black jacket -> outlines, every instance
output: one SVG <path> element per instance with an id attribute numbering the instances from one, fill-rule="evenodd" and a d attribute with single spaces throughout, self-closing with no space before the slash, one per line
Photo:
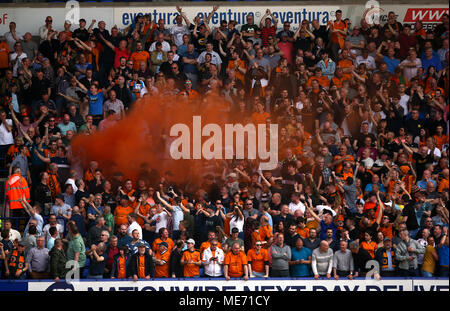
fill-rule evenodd
<path id="1" fill-rule="evenodd" d="M 145 274 L 146 276 L 150 275 L 150 277 L 154 277 L 154 268 L 153 259 L 151 255 L 147 252 L 144 254 L 145 266 Z M 139 256 L 140 258 L 139 253 L 135 253 L 137 254 L 132 255 L 130 261 L 130 274 L 131 276 L 136 275 L 138 275 L 138 271 L 139 263 L 138 265 Z"/>
<path id="2" fill-rule="evenodd" d="M 181 251 L 177 248 L 176 248 L 172 251 L 170 259 L 170 268 L 171 274 L 176 274 L 174 275 L 178 278 L 182 278 L 184 275 L 184 270 L 183 265 L 182 267 L 180 263 L 183 253 L 182 249 Z"/>
<path id="3" fill-rule="evenodd" d="M 111 277 L 113 277 L 117 278 L 118 276 L 118 265 L 120 254 L 116 254 L 113 258 L 113 263 L 111 271 Z M 131 256 L 127 254 L 125 256 L 126 276 L 124 277 L 128 278 L 130 275 L 130 262 Z"/>

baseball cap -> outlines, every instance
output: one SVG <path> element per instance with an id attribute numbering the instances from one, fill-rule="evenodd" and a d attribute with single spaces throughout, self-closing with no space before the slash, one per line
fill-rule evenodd
<path id="1" fill-rule="evenodd" d="M 60 199 L 64 201 L 64 195 L 62 194 L 60 194 L 55 197 L 58 199 Z"/>
<path id="2" fill-rule="evenodd" d="M 191 238 L 187 240 L 187 243 L 190 243 L 195 244 L 195 240 Z"/>
<path id="3" fill-rule="evenodd" d="M 387 238 L 384 238 L 383 242 L 384 240 L 384 242 L 388 241 L 392 241 L 391 240 L 389 237 L 385 237 Z"/>
<path id="4" fill-rule="evenodd" d="M 141 243 L 138 244 L 139 249 L 141 247 L 146 247 L 146 245 L 145 244 L 141 242 Z"/>
<path id="5" fill-rule="evenodd" d="M 168 244 L 166 242 L 162 242 L 158 244 L 161 246 L 169 247 L 168 246 Z"/>
<path id="6" fill-rule="evenodd" d="M 232 233 L 238 233 L 239 231 L 240 230 L 236 227 L 235 226 L 232 230 Z"/>

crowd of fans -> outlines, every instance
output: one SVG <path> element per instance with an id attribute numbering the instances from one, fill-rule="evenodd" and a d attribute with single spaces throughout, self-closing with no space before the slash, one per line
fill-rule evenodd
<path id="1" fill-rule="evenodd" d="M 413 25 L 397 22 L 395 12 L 390 12 L 384 26 L 345 18 L 337 10 L 336 19 L 325 25 L 304 20 L 295 32 L 288 21 L 280 24 L 268 9 L 259 22 L 249 14 L 245 25 L 223 20 L 216 29 L 208 25 L 216 6 L 207 18 L 190 21 L 179 6 L 175 25 L 170 28 L 146 15 L 140 16 L 126 29 L 108 28 L 103 21 L 81 19 L 77 30 L 67 21 L 60 30 L 49 15 L 39 30 L 40 42 L 35 42 L 30 33 L 19 34 L 13 21 L 0 41 L 0 93 L 1 97 L 0 155 L 6 168 L 7 217 L 30 217 L 23 228 L 14 228 L 16 218 L 2 220 L 0 255 L 2 278 L 64 279 L 70 268 L 66 268 L 67 260 L 75 261 L 74 269 L 86 278 L 102 278 L 223 277 L 227 278 L 274 277 L 352 278 L 367 275 L 370 260 L 378 262 L 377 277 L 394 276 L 418 277 L 448 276 L 449 169 L 448 164 L 448 99 L 449 21 L 447 13 L 433 30 L 425 30 L 420 19 Z M 165 93 L 194 102 L 210 94 L 221 94 L 229 105 L 229 114 L 252 123 L 278 123 L 279 129 L 280 163 L 274 171 L 260 171 L 256 161 L 242 160 L 221 161 L 197 184 L 175 181 L 172 172 L 143 164 L 138 180 L 132 180 L 119 171 L 107 177 L 101 163 L 93 159 L 81 174 L 72 168 L 71 140 L 77 135 L 91 135 L 113 126 L 130 112 L 139 98 Z"/>

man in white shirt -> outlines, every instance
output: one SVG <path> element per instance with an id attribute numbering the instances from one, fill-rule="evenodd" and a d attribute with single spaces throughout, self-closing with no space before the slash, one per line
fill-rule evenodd
<path id="1" fill-rule="evenodd" d="M 300 200 L 300 196 L 299 193 L 295 192 L 291 194 L 291 201 L 289 205 L 289 213 L 293 215 L 298 210 L 300 210 L 304 215 L 306 207 Z"/>
<path id="2" fill-rule="evenodd" d="M 178 11 L 181 14 L 176 17 L 176 25 L 173 26 L 170 30 L 171 39 L 177 46 L 178 47 L 183 44 L 183 35 L 186 34 L 190 35 L 189 29 L 190 23 L 189 21 L 181 10 L 181 8 L 177 7 Z M 186 24 L 187 25 L 182 24 L 183 19 L 185 20 Z"/>
<path id="3" fill-rule="evenodd" d="M 12 130 L 13 126 L 13 122 L 11 119 L 7 119 L 7 115 L 5 111 L 4 110 L 0 110 L 0 157 L 4 157 L 7 152 L 9 147 L 14 143 L 14 140 Z"/>
<path id="4" fill-rule="evenodd" d="M 422 63 L 420 58 L 417 58 L 417 53 L 414 49 L 410 49 L 408 57 L 400 63 L 399 68 L 403 69 L 403 73 L 406 78 L 410 81 L 411 79 L 417 75 L 417 73 L 418 69 L 422 67 Z"/>
<path id="5" fill-rule="evenodd" d="M 405 93 L 405 85 L 403 84 L 399 84 L 398 87 L 398 93 L 400 97 L 399 105 L 403 108 L 404 112 L 404 116 L 405 116 L 409 113 L 408 108 L 408 102 L 410 98 L 410 96 Z"/>
<path id="6" fill-rule="evenodd" d="M 159 203 L 155 206 L 157 206 L 157 213 L 153 216 L 151 220 L 154 221 L 156 221 L 156 227 L 155 232 L 160 232 L 158 231 L 162 228 L 167 228 L 167 225 L 169 216 L 170 216 L 168 211 Z"/>
<path id="7" fill-rule="evenodd" d="M 11 241 L 15 241 L 16 239 L 19 241 L 21 240 L 21 236 L 20 232 L 12 228 L 12 225 L 11 220 L 7 219 L 3 221 L 3 229 L 8 230 L 9 230 L 9 240 Z M 0 238 L 0 242 L 2 240 L 1 236 Z"/>
<path id="8" fill-rule="evenodd" d="M 10 54 L 10 61 L 13 67 L 13 77 L 17 77 L 18 75 L 18 69 L 21 64 L 22 59 L 27 58 L 27 55 L 23 52 L 22 45 L 20 42 L 16 42 L 14 45 L 14 50 L 15 52 Z"/>
<path id="9" fill-rule="evenodd" d="M 207 53 L 211 54 L 211 63 L 217 66 L 218 67 L 218 71 L 219 73 L 221 69 L 221 65 L 222 61 L 218 53 L 214 51 L 213 50 L 213 44 L 210 42 L 209 41 L 206 45 L 206 51 L 202 52 L 197 59 L 197 62 L 201 64 L 205 62 L 205 58 Z"/>
<path id="10" fill-rule="evenodd" d="M 204 250 L 202 257 L 202 261 L 204 266 L 205 275 L 209 277 L 218 277 L 222 276 L 222 270 L 224 258 L 225 257 L 223 249 L 218 248 L 218 239 L 212 239 L 210 243 L 210 247 Z"/>
<path id="11" fill-rule="evenodd" d="M 53 31 L 52 26 L 52 24 L 53 20 L 51 16 L 47 16 L 45 20 L 45 25 L 41 26 L 39 29 L 40 41 L 41 43 L 47 39 L 47 36 L 49 31 Z"/>
<path id="12" fill-rule="evenodd" d="M 170 51 L 170 44 L 166 41 L 164 39 L 164 35 L 163 33 L 159 33 L 156 40 L 152 43 L 149 49 L 150 52 L 152 52 L 156 50 L 156 43 L 159 42 L 162 44 L 162 51 L 166 52 Z"/>
<path id="13" fill-rule="evenodd" d="M 131 214 L 127 215 L 127 219 L 129 224 L 127 234 L 131 237 L 133 237 L 132 233 L 134 230 L 138 230 L 139 234 L 139 237 L 142 238 L 142 229 L 140 225 L 136 222 L 137 215 L 134 213 L 129 213 Z"/>
<path id="14" fill-rule="evenodd" d="M 53 214 L 49 216 L 48 224 L 46 224 L 43 228 L 43 232 L 46 239 L 45 238 L 46 243 L 51 237 L 51 235 L 49 231 L 50 227 L 56 227 L 59 237 L 62 238 L 64 233 L 64 228 L 61 224 L 57 223 L 57 220 L 56 215 Z"/>
<path id="15" fill-rule="evenodd" d="M 356 57 L 356 66 L 358 66 L 363 63 L 365 64 L 367 69 L 369 70 L 373 70 L 376 69 L 375 58 L 369 55 L 369 51 L 367 49 L 363 49 L 362 51 L 362 55 Z"/>
<path id="16" fill-rule="evenodd" d="M 14 22 L 10 22 L 9 27 L 10 31 L 5 33 L 4 35 L 5 39 L 8 44 L 11 51 L 15 48 L 14 47 L 15 43 L 21 41 L 19 40 L 23 40 L 23 38 L 22 34 L 16 31 L 16 23 Z"/>

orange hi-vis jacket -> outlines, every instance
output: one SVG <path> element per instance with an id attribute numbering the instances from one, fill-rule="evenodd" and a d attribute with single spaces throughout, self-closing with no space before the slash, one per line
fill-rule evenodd
<path id="1" fill-rule="evenodd" d="M 23 208 L 20 202 L 24 194 L 28 203 L 30 200 L 30 190 L 27 183 L 26 179 L 19 174 L 14 174 L 6 181 L 6 194 L 9 200 L 10 208 L 11 210 L 16 209 L 21 209 Z"/>

